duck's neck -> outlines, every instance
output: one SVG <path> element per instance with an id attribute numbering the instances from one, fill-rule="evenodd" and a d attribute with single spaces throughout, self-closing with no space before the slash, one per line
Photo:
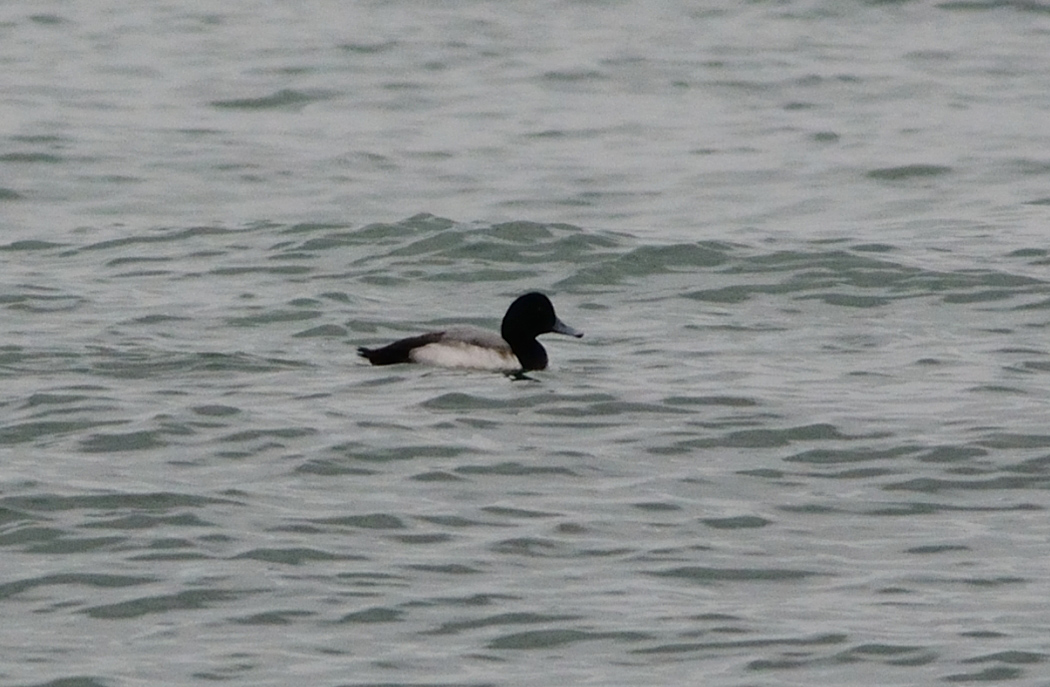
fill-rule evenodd
<path id="1" fill-rule="evenodd" d="M 542 345 L 534 338 L 521 338 L 509 339 L 504 336 L 521 365 L 523 371 L 538 370 L 542 370 L 547 367 L 548 359 L 546 352 Z"/>

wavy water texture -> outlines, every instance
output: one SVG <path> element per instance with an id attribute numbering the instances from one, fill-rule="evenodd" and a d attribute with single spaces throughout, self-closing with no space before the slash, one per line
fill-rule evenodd
<path id="1" fill-rule="evenodd" d="M 493 683 L 489 667 L 576 680 L 615 664 L 641 684 L 718 666 L 736 680 L 792 681 L 801 675 L 877 675 L 891 682 L 1028 680 L 1050 657 L 1029 630 L 1046 622 L 1046 494 L 1050 484 L 1050 435 L 1043 431 L 1050 356 L 1044 337 L 1050 281 L 1035 276 L 1048 257 L 1041 247 L 1014 249 L 962 267 L 885 243 L 839 241 L 646 243 L 626 235 L 543 223 L 464 224 L 427 214 L 364 226 L 315 224 L 156 229 L 95 242 L 0 246 L 3 273 L 20 275 L 0 293 L 7 329 L 0 351 L 0 445 L 7 455 L 0 499 L 0 543 L 6 560 L 0 593 L 8 628 L 0 642 L 46 680 L 108 684 L 118 673 L 85 657 L 121 637 L 135 637 L 121 653 L 138 676 L 157 674 L 142 658 L 172 643 L 204 652 L 193 677 L 271 683 L 290 665 L 306 668 L 312 654 L 362 680 L 419 683 L 437 672 L 463 684 Z M 494 328 L 512 296 L 535 287 L 550 292 L 563 319 L 588 331 L 582 341 L 548 340 L 552 368 L 526 381 L 416 367 L 371 368 L 354 356 L 354 347 L 457 321 Z M 276 658 L 291 641 L 301 656 Z"/>

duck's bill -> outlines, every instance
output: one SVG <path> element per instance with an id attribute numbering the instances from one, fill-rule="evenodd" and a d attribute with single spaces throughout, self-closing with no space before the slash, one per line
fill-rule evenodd
<path id="1" fill-rule="evenodd" d="M 567 325 L 559 319 L 556 318 L 552 332 L 575 337 L 580 338 L 584 336 L 583 332 L 575 329 Z"/>

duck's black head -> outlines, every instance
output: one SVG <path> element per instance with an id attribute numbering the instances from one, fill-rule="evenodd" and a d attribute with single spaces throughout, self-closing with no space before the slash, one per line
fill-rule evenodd
<path id="1" fill-rule="evenodd" d="M 532 338 L 545 333 L 558 333 L 582 338 L 583 333 L 568 326 L 556 316 L 552 303 L 546 295 L 538 292 L 531 292 L 518 297 L 510 306 L 502 321 L 501 332 L 505 340 Z"/>

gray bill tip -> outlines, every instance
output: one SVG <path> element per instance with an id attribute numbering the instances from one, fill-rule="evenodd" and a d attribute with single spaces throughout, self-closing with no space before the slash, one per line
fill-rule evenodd
<path id="1" fill-rule="evenodd" d="M 580 338 L 584 336 L 583 332 L 575 329 L 567 325 L 559 319 L 556 318 L 552 332 L 575 337 Z"/>

